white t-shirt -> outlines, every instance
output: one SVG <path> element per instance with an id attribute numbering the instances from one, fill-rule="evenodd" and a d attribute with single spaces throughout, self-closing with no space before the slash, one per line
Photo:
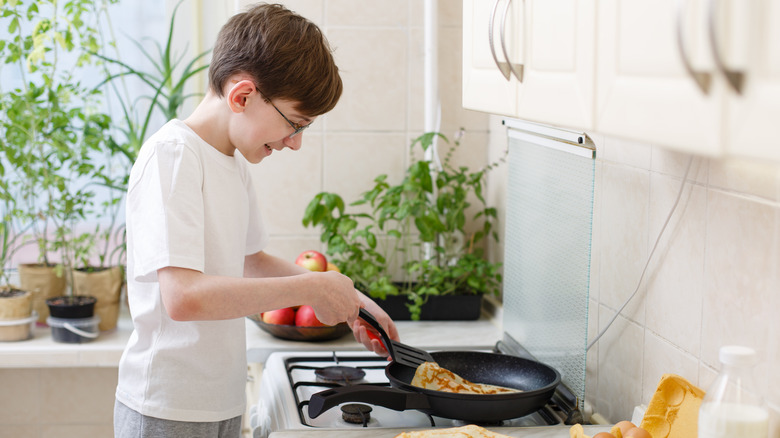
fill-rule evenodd
<path id="1" fill-rule="evenodd" d="M 128 188 L 126 222 L 127 232 L 128 296 L 134 329 L 120 361 L 117 400 L 144 415 L 179 421 L 220 421 L 243 414 L 245 405 L 246 361 L 245 323 L 243 318 L 219 321 L 180 322 L 171 319 L 164 308 L 157 279 L 157 270 L 169 266 L 192 269 L 211 275 L 243 277 L 244 256 L 261 251 L 267 242 L 267 236 L 262 225 L 256 196 L 245 160 L 225 155 L 208 144 L 180 120 L 172 120 L 145 142 L 131 171 Z"/>

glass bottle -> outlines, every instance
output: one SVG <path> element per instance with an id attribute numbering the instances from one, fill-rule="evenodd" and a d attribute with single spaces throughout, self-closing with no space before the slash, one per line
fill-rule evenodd
<path id="1" fill-rule="evenodd" d="M 757 363 L 757 354 L 752 348 L 740 346 L 724 346 L 719 349 L 720 372 L 709 388 L 702 402 L 699 413 L 698 430 L 698 438 L 740 437 L 761 438 L 768 438 L 768 411 L 757 391 L 758 387 L 753 383 L 753 368 Z"/>

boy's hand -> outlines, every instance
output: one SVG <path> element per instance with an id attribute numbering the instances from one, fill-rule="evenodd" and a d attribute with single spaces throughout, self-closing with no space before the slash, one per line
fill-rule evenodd
<path id="1" fill-rule="evenodd" d="M 388 357 L 388 353 L 383 344 L 380 337 L 372 332 L 373 329 L 365 322 L 358 318 L 353 322 L 351 326 L 356 340 L 361 343 L 370 351 L 372 351 L 381 356 Z M 395 324 L 385 311 L 380 308 L 373 300 L 358 291 L 361 303 L 361 306 L 374 316 L 392 340 L 400 340 L 397 329 Z"/>
<path id="2" fill-rule="evenodd" d="M 312 272 L 303 275 L 317 276 L 317 281 L 313 283 L 317 285 L 316 291 L 309 303 L 314 309 L 316 317 L 323 323 L 327 325 L 334 325 L 345 321 L 351 324 L 356 320 L 361 301 L 351 279 L 335 271 L 328 271 L 324 272 Z"/>

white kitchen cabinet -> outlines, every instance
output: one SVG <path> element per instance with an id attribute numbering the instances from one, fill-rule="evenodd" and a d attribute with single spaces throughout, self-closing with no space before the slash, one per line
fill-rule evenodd
<path id="1" fill-rule="evenodd" d="M 727 153 L 736 156 L 772 160 L 780 162 L 780 145 L 774 127 L 780 120 L 780 29 L 777 25 L 780 21 L 780 0 L 762 0 L 758 2 L 760 7 L 750 11 L 750 17 L 742 22 L 751 23 L 747 32 L 748 37 L 746 57 L 747 61 L 741 94 L 732 91 L 727 102 L 726 122 L 724 125 Z"/>
<path id="2" fill-rule="evenodd" d="M 517 90 L 517 118 L 585 130 L 593 129 L 595 38 L 595 0 L 527 0 L 522 2 L 525 6 L 525 61 L 523 79 Z"/>
<path id="3" fill-rule="evenodd" d="M 600 0 L 598 7 L 598 57 L 596 65 L 596 128 L 598 132 L 620 136 L 691 152 L 713 156 L 723 154 L 723 143 L 718 127 L 723 115 L 724 82 L 713 78 L 714 66 L 707 47 L 707 30 L 704 0 L 660 0 L 649 2 L 614 0 Z M 682 43 L 691 66 L 701 82 L 697 82 L 686 69 L 679 47 L 678 30 L 682 32 Z M 682 14 L 682 25 L 678 27 L 678 13 Z M 688 6 L 678 10 L 679 5 Z"/>
<path id="4" fill-rule="evenodd" d="M 652 2 L 621 0 L 498 0 L 490 2 L 464 0 L 463 106 L 467 108 L 549 124 L 595 131 L 690 153 L 711 156 L 736 156 L 780 161 L 780 144 L 771 136 L 773 124 L 780 118 L 780 27 L 780 0 L 659 0 Z M 493 20 L 493 52 L 488 32 L 491 16 Z"/>
<path id="5" fill-rule="evenodd" d="M 598 10 L 596 127 L 599 132 L 630 138 L 686 152 L 712 156 L 732 155 L 759 158 L 780 159 L 780 150 L 769 136 L 771 122 L 776 122 L 780 115 L 780 35 L 773 25 L 779 17 L 778 0 L 661 0 L 653 2 L 639 2 L 624 0 L 600 0 Z"/>
<path id="6" fill-rule="evenodd" d="M 515 34 L 521 25 L 515 18 L 518 14 L 512 10 L 511 0 L 495 0 L 488 2 L 481 0 L 463 0 L 462 104 L 464 108 L 491 113 L 515 117 L 517 113 L 517 101 L 516 97 L 518 82 L 511 76 L 510 67 L 506 60 L 506 54 L 512 59 L 522 59 L 522 43 Z M 500 28 L 504 29 L 504 47 L 501 46 Z"/>
<path id="7" fill-rule="evenodd" d="M 593 128 L 593 71 L 595 36 L 595 4 L 593 0 L 499 0 L 491 2 L 463 0 L 463 107 L 470 109 L 521 118 L 538 122 L 588 129 Z"/>

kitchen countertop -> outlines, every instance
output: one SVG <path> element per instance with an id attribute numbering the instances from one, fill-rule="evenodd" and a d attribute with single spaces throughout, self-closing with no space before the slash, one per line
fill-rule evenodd
<path id="1" fill-rule="evenodd" d="M 97 339 L 86 343 L 67 343 L 57 342 L 52 339 L 50 326 L 35 326 L 33 330 L 33 338 L 25 341 L 9 342 L 0 342 L 0 368 L 45 368 L 68 367 L 116 367 L 132 331 L 132 323 L 128 315 L 120 315 L 116 329 L 105 332 L 101 332 Z"/>
<path id="2" fill-rule="evenodd" d="M 426 430 L 424 429 L 372 429 L 368 431 L 364 429 L 358 430 L 319 430 L 313 429 L 310 431 L 303 432 L 299 431 L 275 432 L 270 434 L 269 438 L 290 438 L 303 436 L 313 438 L 357 438 L 361 437 L 382 438 L 392 438 L 401 433 L 416 430 Z M 545 427 L 530 427 L 486 428 L 492 431 L 513 437 L 524 438 L 568 438 L 570 426 L 549 426 Z M 584 426 L 586 435 L 591 436 L 601 432 L 609 432 L 611 426 Z"/>
<path id="3" fill-rule="evenodd" d="M 34 326 L 32 339 L 15 342 L 0 342 L 0 368 L 106 367 L 116 367 L 132 331 L 132 324 L 127 309 L 123 305 L 117 328 L 103 333 L 94 341 L 78 344 L 54 342 L 50 328 L 46 326 Z M 502 339 L 501 319 L 485 314 L 477 321 L 396 321 L 402 341 L 414 346 L 427 349 L 492 348 L 495 342 Z M 263 331 L 252 320 L 246 319 L 247 347 L 248 362 L 263 363 L 274 351 L 302 351 L 364 350 L 363 346 L 357 343 L 350 333 L 337 340 L 322 342 L 301 342 L 278 339 Z"/>
<path id="4" fill-rule="evenodd" d="M 492 348 L 496 342 L 502 339 L 503 333 L 500 323 L 500 319 L 484 314 L 480 319 L 473 321 L 395 321 L 402 342 L 420 348 L 433 350 L 467 348 L 471 349 L 484 348 Z M 364 347 L 356 342 L 351 332 L 336 340 L 320 342 L 310 342 L 290 341 L 276 338 L 261 329 L 251 320 L 247 319 L 247 355 L 248 362 L 264 362 L 272 352 L 281 351 L 303 351 L 363 350 Z"/>

